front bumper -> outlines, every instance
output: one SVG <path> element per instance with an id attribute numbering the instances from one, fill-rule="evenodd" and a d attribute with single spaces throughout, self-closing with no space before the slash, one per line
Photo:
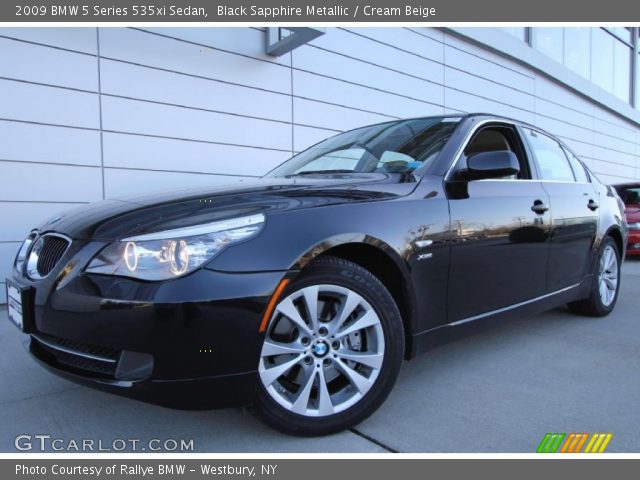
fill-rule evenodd
<path id="1" fill-rule="evenodd" d="M 182 278 L 161 282 L 143 282 L 125 278 L 84 274 L 80 270 L 74 273 L 74 263 L 83 264 L 82 251 L 72 252 L 48 278 L 35 282 L 14 272 L 11 282 L 21 287 L 33 287 L 32 324 L 33 331 L 24 336 L 26 346 L 33 357 L 51 371 L 70 380 L 121 395 L 176 408 L 213 408 L 244 404 L 251 400 L 257 384 L 257 368 L 263 336 L 258 331 L 269 297 L 286 272 L 226 273 L 202 268 Z"/>

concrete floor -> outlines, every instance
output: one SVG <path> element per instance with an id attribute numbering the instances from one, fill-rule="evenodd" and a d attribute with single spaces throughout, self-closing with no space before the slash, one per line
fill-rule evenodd
<path id="1" fill-rule="evenodd" d="M 21 348 L 19 334 L 6 318 L 6 308 L 0 311 L 0 452 L 15 452 L 14 439 L 19 434 L 47 434 L 54 438 L 78 441 L 89 438 L 109 446 L 114 439 L 141 439 L 141 446 L 151 439 L 192 439 L 197 452 L 533 452 L 546 432 L 610 432 L 614 435 L 607 452 L 640 452 L 640 260 L 627 260 L 623 267 L 623 285 L 616 310 L 608 318 L 596 319 L 574 316 L 561 309 L 530 318 L 515 320 L 477 335 L 444 346 L 405 364 L 395 389 L 379 411 L 354 430 L 323 438 L 302 439 L 285 436 L 264 426 L 248 411 L 241 409 L 200 412 L 175 411 L 87 389 L 58 378 L 38 366 Z"/>

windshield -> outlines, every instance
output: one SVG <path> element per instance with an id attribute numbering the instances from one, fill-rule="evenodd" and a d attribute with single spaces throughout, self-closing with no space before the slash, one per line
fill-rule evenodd
<path id="1" fill-rule="evenodd" d="M 341 173 L 406 173 L 433 161 L 448 139 L 459 121 L 460 117 L 429 117 L 424 118 L 394 121 L 353 130 L 332 137 L 315 145 L 293 157 L 266 175 L 266 177 L 287 177 L 299 175 L 323 175 Z"/>

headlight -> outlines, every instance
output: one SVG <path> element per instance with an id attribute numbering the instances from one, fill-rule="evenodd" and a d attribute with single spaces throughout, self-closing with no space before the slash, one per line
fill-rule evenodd
<path id="1" fill-rule="evenodd" d="M 26 262 L 28 252 L 33 241 L 38 234 L 34 231 L 26 239 L 21 246 L 14 263 L 14 267 L 17 272 L 22 273 L 24 264 L 25 260 Z"/>
<path id="2" fill-rule="evenodd" d="M 640 230 L 640 222 L 636 222 L 632 223 L 628 223 L 628 229 L 631 230 Z"/>
<path id="3" fill-rule="evenodd" d="M 148 234 L 127 238 L 109 245 L 93 258 L 85 272 L 129 277 L 145 280 L 161 280 L 179 277 L 192 271 L 219 253 L 227 246 L 255 236 L 262 229 L 265 219 L 263 213 L 230 220 Z"/>

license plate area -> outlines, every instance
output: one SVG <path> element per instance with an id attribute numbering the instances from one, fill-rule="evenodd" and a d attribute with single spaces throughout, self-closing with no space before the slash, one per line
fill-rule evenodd
<path id="1" fill-rule="evenodd" d="M 6 284 L 7 307 L 9 320 L 24 333 L 32 333 L 34 322 L 33 313 L 34 291 L 32 287 L 22 288 L 7 279 Z"/>

